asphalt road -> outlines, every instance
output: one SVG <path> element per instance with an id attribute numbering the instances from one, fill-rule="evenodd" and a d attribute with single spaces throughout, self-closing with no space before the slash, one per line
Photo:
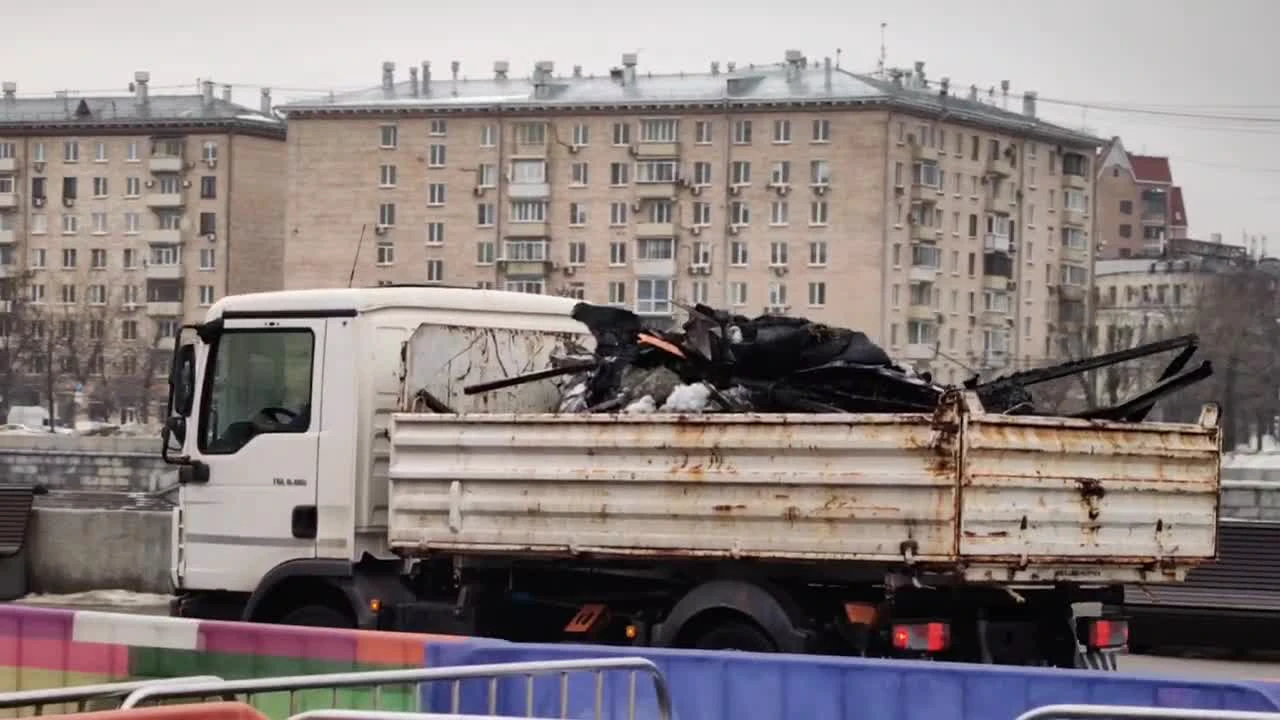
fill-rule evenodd
<path id="1" fill-rule="evenodd" d="M 1222 659 L 1202 657 L 1176 656 L 1128 655 L 1120 657 L 1120 671 L 1140 674 L 1174 676 L 1194 679 L 1215 678 L 1228 678 L 1238 680 L 1280 681 L 1280 656 L 1243 659 Z M 42 606 L 151 615 L 167 615 L 167 598 L 129 594 L 120 598 L 94 593 L 87 593 L 80 596 L 64 596 L 60 598 L 33 598 L 25 603 Z"/>

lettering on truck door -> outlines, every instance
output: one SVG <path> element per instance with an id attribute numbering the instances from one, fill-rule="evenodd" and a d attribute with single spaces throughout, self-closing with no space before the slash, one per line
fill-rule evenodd
<path id="1" fill-rule="evenodd" d="M 266 572 L 285 561 L 316 556 L 316 504 L 325 330 L 324 319 L 227 319 L 223 331 L 209 348 L 200 390 L 193 457 L 208 465 L 208 482 L 183 485 L 184 584 L 191 587 L 251 592 Z"/>

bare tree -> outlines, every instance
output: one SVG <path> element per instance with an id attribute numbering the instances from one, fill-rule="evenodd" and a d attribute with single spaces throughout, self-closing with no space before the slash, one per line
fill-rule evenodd
<path id="1" fill-rule="evenodd" d="M 36 334 L 38 327 L 34 322 L 35 306 L 30 301 L 30 271 L 24 271 L 0 280 L 0 304 L 6 312 L 0 314 L 0 417 L 7 415 L 8 408 L 17 405 L 32 405 L 38 403 L 39 390 L 31 385 L 28 375 L 31 364 L 31 358 L 38 344 Z"/>

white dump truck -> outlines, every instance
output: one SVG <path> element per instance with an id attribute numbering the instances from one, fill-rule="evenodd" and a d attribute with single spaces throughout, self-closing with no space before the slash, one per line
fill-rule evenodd
<path id="1" fill-rule="evenodd" d="M 926 413 L 567 414 L 554 412 L 565 381 L 549 379 L 476 395 L 462 388 L 547 368 L 555 356 L 592 348 L 593 336 L 570 314 L 577 301 L 557 297 L 457 288 L 395 286 L 251 294 L 223 298 L 176 343 L 164 454 L 179 467 L 180 501 L 173 515 L 173 613 L 180 616 L 487 636 L 516 640 L 917 657 L 980 662 L 1111 668 L 1127 637 L 1123 586 L 1180 582 L 1189 568 L 1215 557 L 1221 452 L 1216 407 L 1206 406 L 1197 424 L 1137 423 L 987 413 L 973 392 L 949 389 L 935 411 Z"/>

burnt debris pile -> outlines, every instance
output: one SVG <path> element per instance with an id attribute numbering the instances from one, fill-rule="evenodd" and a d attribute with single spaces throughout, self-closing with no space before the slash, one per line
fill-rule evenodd
<path id="1" fill-rule="evenodd" d="M 557 359 L 556 366 L 533 374 L 466 388 L 472 394 L 559 375 L 568 376 L 559 412 L 572 413 L 814 412 L 823 413 L 933 412 L 946 389 L 928 375 L 897 364 L 863 332 L 821 324 L 804 318 L 769 315 L 749 318 L 700 304 L 688 309 L 689 319 L 679 330 L 663 331 L 645 327 L 640 317 L 626 309 L 582 303 L 575 305 L 571 315 L 590 330 L 597 344 L 591 357 Z M 1196 346 L 1195 336 L 1185 336 L 1105 355 L 1009 374 L 986 382 L 975 376 L 963 385 L 977 394 L 987 412 L 1042 415 L 1029 388 L 1036 384 L 1175 349 L 1182 349 L 1152 389 L 1116 406 L 1081 412 L 1080 417 L 1141 421 L 1158 399 L 1211 375 L 1209 362 L 1182 373 Z"/>

